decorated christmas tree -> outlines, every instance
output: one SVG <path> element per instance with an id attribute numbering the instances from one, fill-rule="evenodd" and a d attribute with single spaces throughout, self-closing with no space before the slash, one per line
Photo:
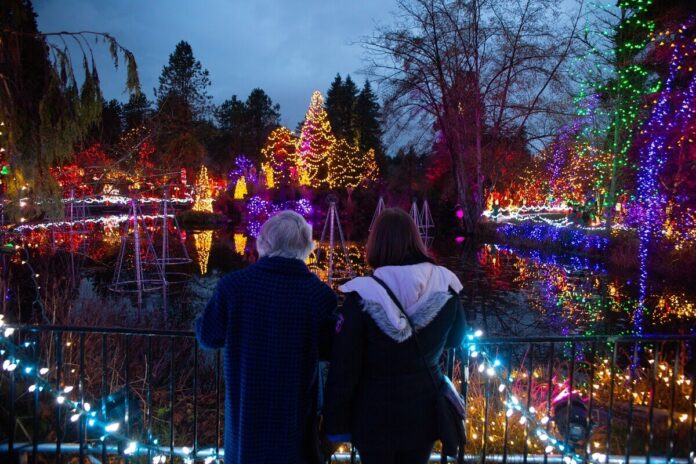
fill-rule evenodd
<path id="1" fill-rule="evenodd" d="M 335 144 L 329 171 L 329 184 L 330 188 L 354 188 L 360 183 L 363 173 L 363 160 L 362 155 L 357 148 L 343 139 L 339 139 Z"/>
<path id="2" fill-rule="evenodd" d="M 324 105 L 323 97 L 319 91 L 315 91 L 312 96 L 300 137 L 299 144 L 299 158 L 298 167 L 300 171 L 301 184 L 306 185 L 307 181 L 316 187 L 329 186 L 329 172 L 335 141 Z"/>
<path id="3" fill-rule="evenodd" d="M 213 212 L 212 204 L 213 200 L 212 195 L 212 190 L 206 167 L 202 166 L 196 181 L 195 188 L 196 198 L 193 207 L 193 211 L 209 212 Z"/>
<path id="4" fill-rule="evenodd" d="M 234 194 L 234 199 L 240 200 L 244 198 L 247 194 L 248 192 L 245 178 L 246 177 L 242 176 L 237 180 L 235 187 Z"/>
<path id="5" fill-rule="evenodd" d="M 379 177 L 379 167 L 376 161 L 375 150 L 371 148 L 367 152 L 363 160 L 363 180 L 367 183 L 376 181 Z"/>
<path id="6" fill-rule="evenodd" d="M 267 189 L 271 189 L 275 187 L 274 177 L 274 173 L 272 168 L 267 164 L 262 162 L 261 170 L 262 168 L 263 178 Z"/>
<path id="7" fill-rule="evenodd" d="M 287 127 L 279 127 L 270 133 L 264 146 L 261 151 L 264 163 L 272 168 L 274 179 L 280 182 L 289 181 L 291 169 L 296 169 L 297 157 L 297 149 L 298 139 Z"/>

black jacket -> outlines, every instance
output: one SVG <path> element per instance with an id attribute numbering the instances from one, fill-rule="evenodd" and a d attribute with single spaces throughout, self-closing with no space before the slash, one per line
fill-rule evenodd
<path id="1" fill-rule="evenodd" d="M 356 292 L 346 294 L 346 300 L 339 314 L 323 408 L 326 432 L 330 435 L 351 434 L 353 444 L 362 452 L 418 449 L 434 442 L 436 433 L 434 406 L 435 394 L 431 379 L 424 365 L 413 336 L 400 343 L 386 335 L 364 309 L 362 300 Z M 465 328 L 465 316 L 459 298 L 451 291 L 452 295 L 427 325 L 417 330 L 418 339 L 428 364 L 437 377 L 441 376 L 439 362 L 444 349 L 458 346 L 463 339 Z"/>

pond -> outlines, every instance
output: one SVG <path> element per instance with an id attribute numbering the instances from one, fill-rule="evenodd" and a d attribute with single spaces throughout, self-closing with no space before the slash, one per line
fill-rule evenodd
<path id="1" fill-rule="evenodd" d="M 21 241 L 26 244 L 24 256 L 4 254 L 4 313 L 20 312 L 22 320 L 37 319 L 36 311 L 43 312 L 44 322 L 72 324 L 106 325 L 165 324 L 170 327 L 189 328 L 197 313 L 203 309 L 221 275 L 243 267 L 256 260 L 254 239 L 243 229 L 183 230 L 180 235 L 168 224 L 166 265 L 162 262 L 163 245 L 162 224 L 151 218 L 147 230 L 153 239 L 143 238 L 140 248 L 144 290 L 140 300 L 134 290 L 135 247 L 132 238 L 122 241 L 117 227 L 104 227 L 85 233 L 62 234 L 39 229 L 23 235 Z M 602 262 L 570 254 L 549 254 L 539 250 L 520 250 L 499 244 L 477 243 L 441 237 L 433 241 L 431 251 L 438 261 L 453 270 L 465 284 L 462 295 L 469 318 L 489 336 L 514 334 L 519 336 L 550 335 L 624 334 L 638 330 L 635 314 L 638 307 L 637 276 L 610 273 Z M 693 290 L 652 281 L 652 289 L 646 302 L 640 328 L 645 333 L 680 333 L 692 331 L 696 320 L 696 299 Z M 370 272 L 364 263 L 363 244 L 350 242 L 344 248 L 335 244 L 331 277 L 335 286 L 352 274 L 359 275 Z M 328 244 L 321 244 L 318 253 L 310 257 L 309 265 L 324 281 L 328 280 Z M 164 289 L 154 276 L 150 254 L 159 256 L 170 284 Z M 37 285 L 41 287 L 43 309 L 35 304 Z"/>

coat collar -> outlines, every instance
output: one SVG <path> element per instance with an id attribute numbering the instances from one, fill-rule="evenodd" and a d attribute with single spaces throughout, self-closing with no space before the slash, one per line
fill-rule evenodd
<path id="1" fill-rule="evenodd" d="M 261 257 L 253 266 L 259 269 L 267 272 L 290 275 L 296 275 L 309 274 L 310 272 L 306 265 L 302 260 L 290 258 L 276 257 Z"/>

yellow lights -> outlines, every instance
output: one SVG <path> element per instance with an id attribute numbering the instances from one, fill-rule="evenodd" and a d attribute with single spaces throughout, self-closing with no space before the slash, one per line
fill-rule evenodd
<path id="1" fill-rule="evenodd" d="M 195 246 L 198 258 L 198 263 L 201 275 L 206 275 L 208 268 L 208 262 L 212 245 L 212 240 L 213 230 L 205 230 L 193 234 L 194 238 Z"/>
<path id="2" fill-rule="evenodd" d="M 246 181 L 244 176 L 241 176 L 237 181 L 235 185 L 234 194 L 234 199 L 239 200 L 244 199 L 248 192 L 247 187 Z"/>
<path id="3" fill-rule="evenodd" d="M 247 236 L 241 233 L 235 233 L 233 237 L 235 251 L 237 254 L 244 255 L 246 248 L 247 240 Z"/>
<path id="4" fill-rule="evenodd" d="M 261 170 L 262 168 L 262 173 L 265 184 L 268 189 L 271 189 L 275 187 L 274 178 L 274 173 L 272 168 L 266 163 L 262 163 Z"/>
<path id="5" fill-rule="evenodd" d="M 212 191 L 206 166 L 202 166 L 199 172 L 195 185 L 196 197 L 192 210 L 202 212 L 213 212 L 212 202 L 213 204 Z"/>

